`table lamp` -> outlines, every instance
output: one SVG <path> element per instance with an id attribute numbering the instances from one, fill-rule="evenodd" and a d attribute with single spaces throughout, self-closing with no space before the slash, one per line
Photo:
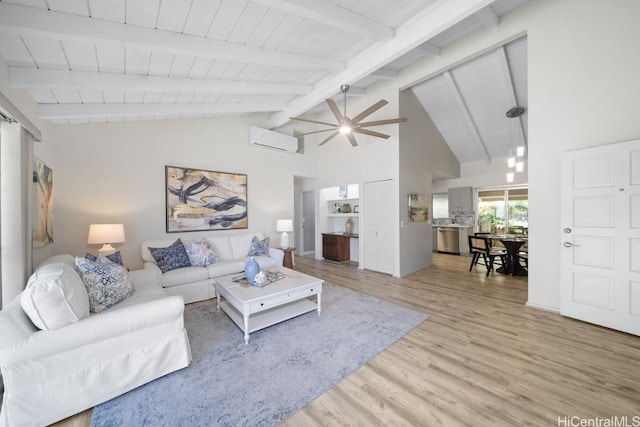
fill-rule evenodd
<path id="1" fill-rule="evenodd" d="M 278 232 L 282 232 L 280 246 L 283 249 L 287 249 L 289 246 L 289 239 L 288 232 L 293 231 L 293 221 L 290 219 L 278 219 L 276 229 Z"/>
<path id="2" fill-rule="evenodd" d="M 116 252 L 116 249 L 110 244 L 115 243 L 124 243 L 125 239 L 124 228 L 123 224 L 91 224 L 90 226 L 87 244 L 103 244 L 102 248 L 98 251 L 99 255 L 105 256 Z"/>

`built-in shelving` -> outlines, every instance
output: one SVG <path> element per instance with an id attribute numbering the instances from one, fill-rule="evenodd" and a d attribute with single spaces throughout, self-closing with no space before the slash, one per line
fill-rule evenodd
<path id="1" fill-rule="evenodd" d="M 330 213 L 326 215 L 328 216 L 326 217 L 359 217 L 359 213 Z"/>

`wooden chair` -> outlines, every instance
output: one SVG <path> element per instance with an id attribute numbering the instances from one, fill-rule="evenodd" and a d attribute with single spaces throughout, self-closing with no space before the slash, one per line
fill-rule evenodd
<path id="1" fill-rule="evenodd" d="M 518 262 L 524 262 L 524 267 L 528 269 L 528 242 L 521 247 L 517 256 L 518 260 Z"/>
<path id="2" fill-rule="evenodd" d="M 502 265 L 506 264 L 506 257 L 507 253 L 505 249 L 497 248 L 492 248 L 490 244 L 490 239 L 486 236 L 468 236 L 469 248 L 472 258 L 469 270 L 471 272 L 473 266 L 479 263 L 480 258 L 482 258 L 487 270 L 486 276 L 489 276 L 490 272 L 494 269 L 493 266 L 496 258 L 500 258 L 500 264 Z"/>

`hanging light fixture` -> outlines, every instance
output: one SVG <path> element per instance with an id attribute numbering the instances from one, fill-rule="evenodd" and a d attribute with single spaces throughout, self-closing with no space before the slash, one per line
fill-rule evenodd
<path id="1" fill-rule="evenodd" d="M 509 132 L 509 156 L 507 159 L 507 165 L 509 169 L 506 175 L 507 181 L 509 183 L 513 183 L 515 175 L 513 170 L 515 167 L 515 172 L 524 172 L 524 160 L 522 160 L 525 151 L 524 146 L 516 146 L 516 156 L 513 156 L 512 145 L 513 140 L 511 123 L 510 121 Z M 506 117 L 510 119 L 520 117 L 526 110 L 522 107 L 513 107 L 505 113 Z"/>
<path id="2" fill-rule="evenodd" d="M 506 177 L 508 183 L 513 183 L 514 179 L 514 173 L 512 172 L 507 172 Z"/>

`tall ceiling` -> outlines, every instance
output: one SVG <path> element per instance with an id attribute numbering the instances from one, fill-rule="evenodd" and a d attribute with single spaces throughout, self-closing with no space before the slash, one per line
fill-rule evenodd
<path id="1" fill-rule="evenodd" d="M 271 115 L 270 125 L 276 127 L 322 103 L 324 99 L 338 94 L 340 84 L 351 84 L 350 95 L 356 96 L 379 79 L 393 79 L 402 68 L 423 57 L 439 55 L 440 49 L 481 26 L 498 26 L 502 16 L 527 0 L 104 0 L 0 0 L 0 54 L 9 65 L 11 86 L 27 89 L 37 102 L 39 118 L 65 124 L 113 121 L 159 120 L 178 118 L 224 117 L 259 113 Z M 461 71 L 451 73 L 459 91 L 465 90 Z M 427 93 L 440 83 L 428 81 L 421 90 Z M 436 106 L 424 104 L 430 115 Z"/>

